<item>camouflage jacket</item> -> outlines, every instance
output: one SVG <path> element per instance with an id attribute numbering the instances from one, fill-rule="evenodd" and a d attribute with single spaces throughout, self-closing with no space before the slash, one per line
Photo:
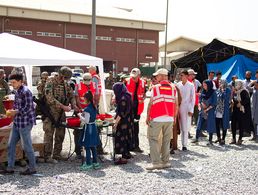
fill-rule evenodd
<path id="1" fill-rule="evenodd" d="M 0 88 L 6 89 L 5 90 L 7 95 L 8 94 L 10 93 L 10 89 L 8 84 L 4 79 L 0 79 Z"/>
<path id="2" fill-rule="evenodd" d="M 61 104 L 66 105 L 66 106 L 70 104 L 69 103 L 73 106 L 77 105 L 76 104 L 73 91 L 66 81 L 62 82 L 57 79 L 49 79 L 45 85 L 44 94 L 45 92 L 46 101 L 48 105 L 49 105 L 51 110 L 61 110 L 60 107 Z"/>
<path id="3" fill-rule="evenodd" d="M 46 83 L 46 80 L 41 79 L 37 86 L 38 93 L 38 97 L 41 98 L 44 96 L 44 91 Z"/>

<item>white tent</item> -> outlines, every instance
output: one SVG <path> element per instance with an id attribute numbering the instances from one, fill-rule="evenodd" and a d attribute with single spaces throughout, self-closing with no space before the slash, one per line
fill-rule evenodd
<path id="1" fill-rule="evenodd" d="M 0 33 L 0 66 L 24 66 L 27 80 L 28 87 L 32 89 L 32 70 L 33 66 L 65 66 L 63 65 L 76 66 L 91 65 L 98 66 L 101 80 L 102 87 L 103 101 L 105 112 L 106 110 L 105 85 L 104 82 L 103 59 L 75 52 L 65 49 L 38 42 L 17 36 L 11 34 L 5 33 Z"/>

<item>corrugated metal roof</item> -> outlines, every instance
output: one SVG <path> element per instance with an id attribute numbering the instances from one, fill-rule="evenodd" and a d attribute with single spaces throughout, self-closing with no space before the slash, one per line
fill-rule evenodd
<path id="1" fill-rule="evenodd" d="M 60 0 L 0 0 L 0 5 L 4 6 L 31 9 L 46 11 L 58 12 L 78 14 L 85 15 L 91 15 L 92 11 L 92 6 L 91 1 L 86 2 L 86 1 L 61 0 Z M 109 7 L 105 5 L 97 4 L 96 9 L 96 15 L 99 16 L 104 17 L 124 19 L 150 22 L 159 23 L 163 23 L 165 22 L 155 20 L 146 14 L 144 14 L 144 12 L 145 11 L 128 8 L 129 9 L 116 7 Z"/>

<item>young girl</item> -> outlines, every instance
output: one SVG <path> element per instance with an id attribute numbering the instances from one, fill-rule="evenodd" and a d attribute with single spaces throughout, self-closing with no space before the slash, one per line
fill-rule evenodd
<path id="1" fill-rule="evenodd" d="M 100 168 L 100 164 L 97 161 L 97 151 L 96 147 L 98 146 L 100 142 L 95 122 L 97 112 L 95 107 L 93 103 L 93 97 L 92 93 L 89 91 L 84 95 L 85 101 L 88 105 L 84 110 L 82 114 L 79 114 L 81 121 L 84 125 L 83 132 L 81 136 L 80 141 L 81 146 L 85 148 L 86 152 L 86 160 L 81 167 L 81 170 L 89 170 L 93 168 L 96 169 Z M 93 161 L 91 163 L 91 152 L 92 154 Z"/>

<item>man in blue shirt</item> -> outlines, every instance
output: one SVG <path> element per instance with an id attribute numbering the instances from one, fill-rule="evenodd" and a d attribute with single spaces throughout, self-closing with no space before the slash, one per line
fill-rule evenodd
<path id="1" fill-rule="evenodd" d="M 33 104 L 33 97 L 31 91 L 27 87 L 23 85 L 23 75 L 19 73 L 15 73 L 10 75 L 9 79 L 10 83 L 13 87 L 16 93 L 15 92 L 14 108 L 8 111 L 12 117 L 14 117 L 13 127 L 10 134 L 8 145 L 8 166 L 6 170 L 1 172 L 7 174 L 14 174 L 15 158 L 15 151 L 17 142 L 21 139 L 23 150 L 24 150 L 29 161 L 29 168 L 19 174 L 23 175 L 31 175 L 36 173 L 36 165 L 34 151 L 32 145 L 31 134 L 31 130 L 34 124 L 36 124 L 35 112 Z"/>

